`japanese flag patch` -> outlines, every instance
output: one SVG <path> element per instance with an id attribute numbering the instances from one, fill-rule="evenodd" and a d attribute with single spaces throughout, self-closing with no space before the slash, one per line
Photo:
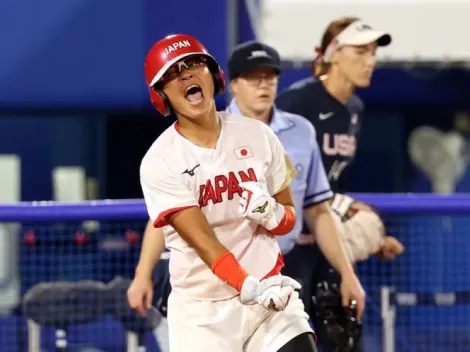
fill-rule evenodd
<path id="1" fill-rule="evenodd" d="M 237 159 L 244 159 L 248 158 L 253 157 L 253 154 L 250 148 L 248 147 L 240 147 L 234 150 Z"/>

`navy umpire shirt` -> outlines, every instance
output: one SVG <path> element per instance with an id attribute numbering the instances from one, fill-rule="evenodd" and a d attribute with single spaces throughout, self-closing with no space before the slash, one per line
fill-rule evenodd
<path id="1" fill-rule="evenodd" d="M 362 102 L 358 96 L 353 95 L 347 104 L 343 104 L 327 92 L 322 83 L 318 79 L 311 77 L 306 79 L 296 82 L 278 96 L 276 100 L 276 105 L 279 109 L 303 116 L 313 124 L 317 133 L 317 140 L 321 150 L 323 163 L 330 183 L 331 189 L 335 192 L 345 193 L 347 191 L 345 169 L 353 161 L 359 136 L 364 107 Z"/>

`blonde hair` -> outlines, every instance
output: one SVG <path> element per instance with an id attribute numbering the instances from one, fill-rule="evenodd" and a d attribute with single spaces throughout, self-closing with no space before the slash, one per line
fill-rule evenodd
<path id="1" fill-rule="evenodd" d="M 330 23 L 326 29 L 322 37 L 320 47 L 316 48 L 318 54 L 317 58 L 313 62 L 312 66 L 314 76 L 319 77 L 323 76 L 327 74 L 332 64 L 323 62 L 322 58 L 328 46 L 333 40 L 333 39 L 349 26 L 352 23 L 360 19 L 356 17 L 343 17 L 335 20 Z"/>

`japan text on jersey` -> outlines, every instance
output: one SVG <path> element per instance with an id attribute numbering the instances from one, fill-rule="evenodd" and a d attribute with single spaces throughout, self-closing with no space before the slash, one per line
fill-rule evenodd
<path id="1" fill-rule="evenodd" d="M 221 203 L 225 200 L 233 200 L 235 195 L 241 196 L 242 191 L 239 186 L 240 182 L 259 181 L 253 168 L 247 168 L 247 169 L 237 171 L 239 172 L 230 171 L 226 174 L 217 175 L 212 179 L 210 178 L 205 182 L 199 185 L 199 192 L 198 203 L 200 208 L 205 208 L 209 203 L 216 204 Z"/>
<path id="2" fill-rule="evenodd" d="M 289 89 L 279 95 L 276 101 L 277 106 L 284 110 L 304 116 L 316 127 L 318 143 L 321 149 L 323 162 L 332 188 L 335 192 L 344 192 L 344 171 L 355 157 L 363 111 L 363 105 L 360 99 L 354 95 L 347 104 L 343 104 L 337 100 L 326 91 L 320 80 L 309 78 L 293 84 Z"/>
<path id="3" fill-rule="evenodd" d="M 165 222 L 169 214 L 191 207 L 199 207 L 207 219 L 217 238 L 224 246 L 232 252 L 245 270 L 260 279 L 277 267 L 280 251 L 277 241 L 262 228 L 240 216 L 238 210 L 241 193 L 239 182 L 254 181 L 265 183 L 270 194 L 274 195 L 287 186 L 295 175 L 295 170 L 291 165 L 279 140 L 268 126 L 258 121 L 241 116 L 224 113 L 219 113 L 222 128 L 216 148 L 212 149 L 199 147 L 186 139 L 179 133 L 176 124 L 167 129 L 153 144 L 143 159 L 140 172 L 142 188 L 148 212 L 155 226 L 164 226 L 166 247 L 171 251 L 170 272 L 173 292 L 181 292 L 195 299 L 206 300 L 226 299 L 237 295 L 237 291 L 219 280 L 199 257 L 194 249 L 170 226 Z"/>

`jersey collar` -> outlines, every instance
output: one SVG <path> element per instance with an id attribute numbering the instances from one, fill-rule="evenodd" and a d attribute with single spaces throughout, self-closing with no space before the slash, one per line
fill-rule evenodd
<path id="1" fill-rule="evenodd" d="M 270 124 L 271 129 L 276 133 L 290 128 L 292 124 L 290 120 L 285 116 L 282 111 L 278 110 L 274 104 L 273 106 L 273 113 Z M 233 99 L 225 110 L 226 112 L 235 114 L 242 115 L 242 114 L 236 103 L 236 99 Z"/>

